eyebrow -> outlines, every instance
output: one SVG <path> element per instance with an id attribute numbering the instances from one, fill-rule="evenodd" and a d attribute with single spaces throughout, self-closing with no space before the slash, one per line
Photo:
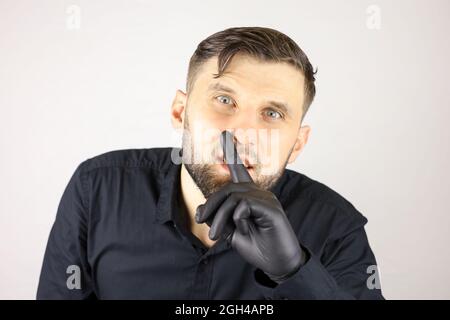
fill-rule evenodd
<path id="1" fill-rule="evenodd" d="M 237 93 L 234 90 L 218 82 L 211 84 L 208 88 L 209 91 L 221 91 L 228 92 L 233 94 Z"/>
<path id="2" fill-rule="evenodd" d="M 208 87 L 208 91 L 220 91 L 227 92 L 232 94 L 236 94 L 236 93 L 233 89 L 222 84 L 218 82 L 212 84 Z M 288 104 L 282 102 L 271 100 L 266 102 L 287 114 L 291 114 L 291 109 Z"/>

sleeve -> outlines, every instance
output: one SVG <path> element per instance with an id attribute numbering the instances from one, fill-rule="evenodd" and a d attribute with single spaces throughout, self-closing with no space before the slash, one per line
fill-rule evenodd
<path id="1" fill-rule="evenodd" d="M 266 299 L 290 299 L 351 300 L 355 299 L 372 300 L 383 300 L 377 270 L 376 260 L 368 242 L 364 227 L 360 227 L 345 236 L 326 245 L 321 259 L 307 248 L 302 245 L 308 256 L 308 260 L 293 276 L 278 285 L 269 279 L 266 274 L 257 268 L 254 273 L 254 280 Z"/>
<path id="2" fill-rule="evenodd" d="M 95 298 L 91 276 L 91 271 L 87 259 L 87 246 L 88 206 L 86 189 L 87 185 L 86 179 L 87 175 L 82 173 L 82 168 L 84 163 L 82 163 L 76 169 L 64 191 L 58 207 L 56 217 L 49 236 L 40 276 L 36 299 L 91 299 Z"/>

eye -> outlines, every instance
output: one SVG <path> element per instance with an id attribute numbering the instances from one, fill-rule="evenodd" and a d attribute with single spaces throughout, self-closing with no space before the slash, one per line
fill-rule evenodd
<path id="1" fill-rule="evenodd" d="M 275 120 L 282 119 L 283 117 L 283 115 L 279 112 L 275 110 L 271 109 L 264 111 L 265 116 L 269 117 L 270 120 Z"/>
<path id="2" fill-rule="evenodd" d="M 219 102 L 225 104 L 229 104 L 233 102 L 233 101 L 229 96 L 223 95 L 221 95 L 215 98 L 218 99 Z"/>

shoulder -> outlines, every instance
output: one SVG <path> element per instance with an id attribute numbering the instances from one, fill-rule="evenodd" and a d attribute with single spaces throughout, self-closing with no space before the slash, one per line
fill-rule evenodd
<path id="1" fill-rule="evenodd" d="M 285 183 L 284 188 L 287 193 L 287 196 L 291 196 L 305 198 L 311 201 L 321 203 L 339 209 L 344 213 L 351 215 L 356 214 L 354 205 L 339 193 L 323 183 L 304 174 L 289 169 L 285 169 Z"/>
<path id="2" fill-rule="evenodd" d="M 151 148 L 131 149 L 113 150 L 92 157 L 85 160 L 79 165 L 78 170 L 80 174 L 87 173 L 100 169 L 117 168 L 148 168 L 156 170 L 159 172 L 164 172 L 168 170 L 173 162 L 172 157 L 177 156 L 177 151 L 180 149 L 169 147 L 163 148 Z"/>
<path id="3" fill-rule="evenodd" d="M 304 208 L 309 213 L 301 212 L 297 213 L 301 218 L 318 225 L 318 227 L 323 228 L 327 225 L 331 227 L 330 233 L 344 234 L 364 226 L 367 222 L 367 218 L 347 199 L 339 193 L 323 183 L 313 179 L 306 175 L 289 169 L 286 169 L 282 177 L 278 192 L 286 205 L 295 204 L 293 208 Z"/>

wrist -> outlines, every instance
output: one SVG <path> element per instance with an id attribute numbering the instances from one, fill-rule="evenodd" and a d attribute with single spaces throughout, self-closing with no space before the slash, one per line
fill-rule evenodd
<path id="1" fill-rule="evenodd" d="M 306 251 L 301 249 L 300 247 L 299 253 L 296 257 L 297 262 L 295 263 L 293 268 L 288 272 L 282 275 L 274 275 L 267 272 L 265 272 L 268 277 L 273 281 L 279 284 L 285 281 L 291 277 L 299 271 L 301 267 L 305 264 L 308 258 L 307 255 Z"/>
<path id="2" fill-rule="evenodd" d="M 298 272 L 302 265 L 300 265 L 288 273 L 281 276 L 278 276 L 270 274 L 266 272 L 265 272 L 268 277 L 274 282 L 278 284 L 280 284 L 285 281 L 292 277 L 292 276 Z"/>

